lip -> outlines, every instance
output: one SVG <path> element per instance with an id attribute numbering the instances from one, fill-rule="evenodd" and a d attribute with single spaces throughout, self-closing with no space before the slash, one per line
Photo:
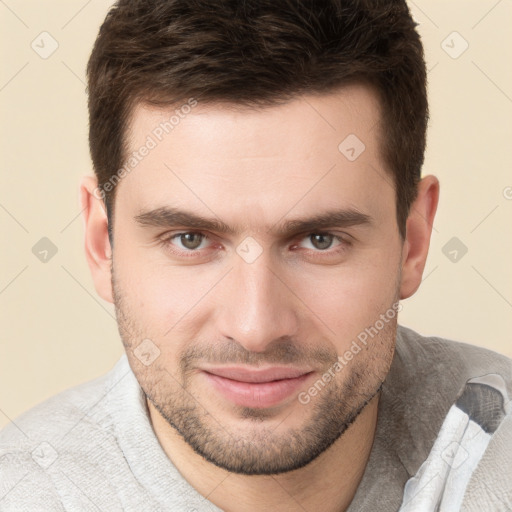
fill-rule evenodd
<path id="1" fill-rule="evenodd" d="M 210 384 L 227 399 L 237 405 L 254 408 L 267 408 L 277 405 L 295 393 L 298 389 L 310 376 L 313 372 L 308 369 L 301 369 L 282 367 L 274 367 L 263 369 L 250 369 L 238 367 L 204 368 L 202 372 Z"/>

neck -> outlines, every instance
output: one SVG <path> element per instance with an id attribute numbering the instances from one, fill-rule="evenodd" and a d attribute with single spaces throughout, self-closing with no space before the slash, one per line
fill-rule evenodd
<path id="1" fill-rule="evenodd" d="M 264 510 L 279 510 L 285 512 L 292 512 L 317 509 L 320 502 L 324 512 L 341 512 L 347 509 L 354 496 L 363 475 L 373 442 L 377 420 L 378 395 L 363 410 L 354 422 L 334 444 L 308 465 L 300 469 L 277 475 L 249 476 L 231 473 L 207 461 L 195 452 L 167 422 L 148 400 L 147 402 L 154 430 L 161 445 L 169 458 L 189 484 L 216 506 L 227 512 L 252 512 Z"/>

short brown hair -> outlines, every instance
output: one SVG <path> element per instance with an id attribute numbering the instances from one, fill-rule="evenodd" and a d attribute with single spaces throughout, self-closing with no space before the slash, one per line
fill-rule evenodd
<path id="1" fill-rule="evenodd" d="M 381 142 L 383 159 L 395 185 L 397 220 L 401 235 L 405 236 L 405 223 L 416 194 L 424 157 L 428 112 L 425 65 L 422 45 L 405 0 L 118 0 L 111 9 L 100 29 L 87 68 L 89 103 L 89 141 L 92 160 L 101 190 L 123 164 L 127 155 L 126 132 L 134 106 L 140 101 L 159 106 L 172 105 L 191 97 L 200 102 L 223 102 L 260 108 L 284 102 L 298 95 L 327 93 L 350 83 L 367 83 L 377 91 L 382 108 Z M 113 210 L 114 189 L 102 194 L 109 213 Z"/>

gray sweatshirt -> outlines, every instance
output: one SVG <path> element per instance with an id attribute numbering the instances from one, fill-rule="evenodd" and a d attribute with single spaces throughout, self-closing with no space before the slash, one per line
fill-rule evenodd
<path id="1" fill-rule="evenodd" d="M 399 326 L 395 357 L 381 394 L 376 435 L 365 473 L 348 511 L 411 512 L 503 511 L 512 510 L 512 381 L 512 360 L 488 350 L 434 337 L 423 337 L 409 329 Z M 26 412 L 0 431 L 0 512 L 34 511 L 158 511 L 199 512 L 220 510 L 196 491 L 181 475 L 162 449 L 151 425 L 144 395 L 124 354 L 112 370 L 104 376 L 62 392 Z"/>

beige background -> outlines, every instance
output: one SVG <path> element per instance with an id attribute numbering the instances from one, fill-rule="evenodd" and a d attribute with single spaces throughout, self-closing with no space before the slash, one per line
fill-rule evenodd
<path id="1" fill-rule="evenodd" d="M 0 427 L 28 408 L 59 391 L 109 371 L 122 352 L 112 307 L 97 297 L 83 254 L 83 227 L 78 204 L 78 184 L 81 176 L 91 172 L 87 141 L 85 67 L 95 36 L 111 2 L 100 0 L 0 0 L 2 54 L 0 72 L 1 146 L 0 221 L 2 228 L 0 303 L 2 333 L 0 341 Z M 428 335 L 435 334 L 484 346 L 512 356 L 509 332 L 512 327 L 512 177 L 511 172 L 512 98 L 511 39 L 512 2 L 501 0 L 418 0 L 410 3 L 424 41 L 429 69 L 431 116 L 429 143 L 424 172 L 438 175 L 442 185 L 441 201 L 422 287 L 414 297 L 404 302 L 401 323 Z M 42 237 L 48 237 L 59 251 L 44 264 L 32 252 L 32 248 Z M 467 247 L 467 253 L 452 261 L 454 247 L 443 248 L 454 236 Z M 31 47 L 32 41 L 39 52 L 51 50 L 50 36 L 38 36 L 46 30 L 58 43 L 58 49 L 45 60 Z"/>

